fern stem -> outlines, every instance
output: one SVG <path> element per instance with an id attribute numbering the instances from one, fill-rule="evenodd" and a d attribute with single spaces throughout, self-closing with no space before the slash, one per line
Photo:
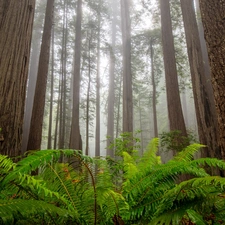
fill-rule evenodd
<path id="1" fill-rule="evenodd" d="M 91 177 L 93 187 L 94 193 L 94 212 L 95 216 L 94 221 L 94 225 L 97 225 L 97 198 L 96 187 L 93 173 L 92 172 L 87 163 L 83 162 L 82 162 L 84 166 L 85 166 L 89 173 Z"/>
<path id="2" fill-rule="evenodd" d="M 58 174 L 50 164 L 48 164 L 48 165 L 55 174 L 61 183 L 67 194 L 70 199 L 71 202 L 75 210 L 77 210 L 74 202 L 73 199 L 70 194 L 68 190 L 63 181 Z"/>
<path id="3" fill-rule="evenodd" d="M 119 216 L 119 208 L 117 203 L 113 195 L 110 193 L 110 195 L 112 198 L 115 204 L 117 212 L 117 216 Z"/>

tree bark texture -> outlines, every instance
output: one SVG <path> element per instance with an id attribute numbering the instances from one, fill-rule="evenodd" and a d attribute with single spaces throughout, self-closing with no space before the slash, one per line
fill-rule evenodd
<path id="1" fill-rule="evenodd" d="M 207 46 L 209 59 L 210 63 L 211 71 L 212 82 L 217 113 L 217 117 L 219 129 L 219 141 L 218 143 L 221 148 L 222 159 L 225 159 L 225 125 L 224 127 L 225 121 L 225 37 L 225 0 L 200 0 L 201 15 L 204 28 L 205 37 Z"/>
<path id="2" fill-rule="evenodd" d="M 122 32 L 123 54 L 123 132 L 128 132 L 132 133 L 133 131 L 133 104 L 132 87 L 132 83 L 131 62 L 131 34 L 130 13 L 130 0 L 121 0 L 121 22 Z"/>
<path id="3" fill-rule="evenodd" d="M 25 97 L 26 93 L 26 87 L 28 72 L 32 31 L 34 13 L 35 1 L 31 0 L 16 1 L 14 0 L 0 0 L 0 69 L 1 73 L 0 78 L 0 125 L 2 135 L 4 140 L 0 142 L 0 153 L 9 155 L 10 156 L 17 156 L 21 154 L 22 130 L 24 114 Z"/>
<path id="4" fill-rule="evenodd" d="M 37 31 L 33 31 L 32 42 L 31 40 L 32 45 L 31 49 L 32 49 L 30 60 L 30 65 L 28 77 L 27 92 L 25 103 L 25 110 L 23 128 L 22 147 L 22 153 L 25 153 L 27 149 L 28 139 L 29 137 L 30 125 L 32 113 L 33 104 L 35 89 L 37 77 L 38 66 L 40 50 L 41 41 L 41 31 L 38 29 Z"/>
<path id="5" fill-rule="evenodd" d="M 210 93 L 207 87 L 207 78 L 205 74 L 204 67 L 201 45 L 199 35 L 195 13 L 193 0 L 181 0 L 181 6 L 183 18 L 186 37 L 187 47 L 193 88 L 193 92 L 195 105 L 196 115 L 198 125 L 199 137 L 201 143 L 207 145 L 207 148 L 204 148 L 203 156 L 214 157 L 219 157 L 220 155 L 218 144 L 218 126 L 217 121 L 215 117 L 214 110 L 214 103 L 210 97 Z"/>
<path id="6" fill-rule="evenodd" d="M 40 55 L 36 86 L 35 90 L 34 101 L 31 120 L 31 126 L 28 143 L 27 149 L 30 150 L 36 150 L 41 148 L 42 133 L 43 119 L 44 115 L 45 99 L 47 82 L 48 70 L 50 54 L 50 47 L 51 37 L 53 18 L 54 0 L 48 0 L 47 2 L 45 18 L 42 40 Z"/>
<path id="7" fill-rule="evenodd" d="M 170 131 L 179 130 L 183 136 L 187 136 L 187 134 L 183 115 L 179 91 L 179 87 L 177 74 L 175 54 L 174 43 L 172 31 L 171 17 L 170 12 L 170 0 L 160 0 L 161 17 L 162 35 L 163 55 L 164 59 L 164 63 L 166 82 L 167 103 L 168 107 L 168 112 L 170 128 Z"/>
<path id="8" fill-rule="evenodd" d="M 82 150 L 82 143 L 80 131 L 79 118 L 79 113 L 80 93 L 80 71 L 81 51 L 81 31 L 82 11 L 82 0 L 78 0 L 77 3 L 77 8 L 76 12 L 77 12 L 76 20 L 76 24 L 75 28 L 76 32 L 75 43 L 75 57 L 74 64 L 73 85 L 73 102 L 72 117 L 72 121 L 70 139 L 69 147 L 73 149 L 80 150 Z"/>

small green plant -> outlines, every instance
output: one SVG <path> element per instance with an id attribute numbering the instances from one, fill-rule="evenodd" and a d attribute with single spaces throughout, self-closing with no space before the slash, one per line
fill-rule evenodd
<path id="1" fill-rule="evenodd" d="M 181 131 L 177 130 L 173 130 L 175 131 L 166 132 L 162 132 L 164 133 L 160 134 L 160 145 L 162 149 L 162 150 L 167 151 L 171 150 L 177 152 L 181 151 L 190 144 L 195 143 L 196 143 L 196 138 L 193 132 L 189 131 L 187 136 L 182 136 Z"/>
<path id="2" fill-rule="evenodd" d="M 124 152 L 127 152 L 131 154 L 134 154 L 138 152 L 140 148 L 140 138 L 137 138 L 136 135 L 141 131 L 138 131 L 134 134 L 127 132 L 121 133 L 119 137 L 115 139 L 111 145 L 110 144 L 109 149 L 115 149 L 115 156 L 122 156 L 123 151 Z"/>

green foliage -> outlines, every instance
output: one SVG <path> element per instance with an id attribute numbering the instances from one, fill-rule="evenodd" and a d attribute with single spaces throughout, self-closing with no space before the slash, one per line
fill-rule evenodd
<path id="1" fill-rule="evenodd" d="M 163 224 L 167 225 L 174 224 L 225 224 L 225 178 L 217 176 L 211 176 L 206 172 L 205 167 L 215 167 L 225 170 L 225 161 L 207 158 L 194 159 L 194 154 L 203 146 L 199 144 L 191 144 L 178 153 L 175 157 L 165 164 L 162 164 L 157 152 L 159 144 L 159 139 L 155 138 L 148 145 L 142 158 L 130 152 L 130 142 L 120 139 L 118 143 L 120 157 L 119 161 L 111 159 L 93 158 L 82 155 L 79 151 L 69 150 L 47 150 L 32 152 L 16 164 L 6 156 L 0 155 L 0 224 L 103 224 L 114 224 L 117 219 L 126 224 Z M 58 163 L 59 157 L 65 156 L 69 163 Z M 76 169 L 72 166 L 73 160 L 79 161 L 80 169 Z M 192 175 L 180 183 L 180 175 Z M 115 167 L 120 180 L 115 182 Z M 38 175 L 31 174 L 38 169 Z"/>
<path id="2" fill-rule="evenodd" d="M 115 155 L 118 156 L 122 156 L 123 152 L 127 152 L 133 154 L 137 152 L 140 148 L 140 139 L 136 137 L 136 135 L 131 134 L 133 133 L 126 132 L 121 134 L 120 135 L 117 139 L 116 137 L 114 141 L 109 147 L 109 149 L 115 149 Z M 137 131 L 136 134 L 141 132 L 139 131 Z"/>
<path id="3" fill-rule="evenodd" d="M 160 135 L 161 145 L 162 149 L 166 151 L 172 150 L 173 151 L 177 152 L 181 151 L 187 146 L 192 143 L 196 142 L 196 139 L 193 133 L 193 132 L 190 131 L 189 130 L 187 138 L 186 136 L 182 136 L 181 131 L 177 130 L 173 130 L 175 131 L 165 132 L 164 132 Z"/>

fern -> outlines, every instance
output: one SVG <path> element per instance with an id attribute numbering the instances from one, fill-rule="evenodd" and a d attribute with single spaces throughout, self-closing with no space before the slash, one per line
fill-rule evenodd
<path id="1" fill-rule="evenodd" d="M 217 176 L 211 176 L 205 171 L 204 166 L 214 167 L 225 170 L 225 162 L 221 160 L 205 158 L 201 159 L 194 159 L 194 155 L 202 145 L 194 144 L 187 147 L 166 164 L 162 164 L 157 155 L 159 139 L 153 139 L 149 144 L 142 158 L 136 158 L 134 154 L 130 155 L 126 151 L 121 154 L 123 158 L 115 167 L 121 179 L 119 182 L 114 182 L 114 170 L 107 161 L 101 158 L 97 159 L 82 155 L 80 151 L 68 150 L 48 150 L 33 152 L 17 163 L 13 163 L 8 157 L 0 155 L 0 170 L 2 175 L 0 185 L 0 223 L 7 224 L 15 223 L 20 224 L 31 224 L 30 219 L 35 216 L 35 223 L 40 224 L 44 223 L 49 224 L 78 224 L 82 225 L 89 224 L 113 224 L 117 220 L 124 221 L 125 224 L 180 224 L 190 223 L 203 224 L 224 222 L 225 212 L 225 199 L 223 194 L 225 190 L 225 179 Z M 184 174 L 191 174 L 194 178 L 179 183 L 177 178 Z M 71 166 L 74 159 L 79 161 L 80 171 L 76 170 Z M 65 156 L 71 163 L 58 163 L 60 156 Z M 38 170 L 39 174 L 33 177 L 30 172 Z"/>
<path id="2" fill-rule="evenodd" d="M 158 222 L 154 224 L 178 224 L 177 221 L 181 221 L 184 215 L 188 216 L 186 210 L 193 206 L 197 206 L 193 203 L 197 199 L 202 202 L 210 193 L 216 194 L 223 191 L 223 182 L 225 181 L 219 179 L 217 184 L 217 177 L 210 177 L 208 173 L 201 167 L 205 165 L 214 166 L 223 169 L 225 164 L 223 161 L 215 159 L 200 159 L 194 160 L 193 156 L 202 145 L 194 144 L 186 148 L 166 164 L 158 164 L 156 158 L 156 151 L 154 150 L 148 154 L 153 158 L 149 161 L 150 166 L 140 166 L 137 163 L 138 172 L 132 177 L 125 177 L 127 178 L 124 183 L 123 193 L 130 206 L 130 211 L 125 218 L 132 221 L 145 221 L 146 223 L 152 220 Z M 176 186 L 177 178 L 182 174 L 190 174 L 200 178 L 186 181 Z M 182 188 L 188 186 L 187 190 Z M 221 185 L 221 189 L 217 187 Z M 183 207 L 184 203 L 187 207 Z M 194 220 L 194 213 L 193 216 L 192 220 Z M 186 193 L 183 195 L 180 193 Z M 173 212 L 179 212 L 178 214 Z"/>
<path id="3" fill-rule="evenodd" d="M 54 215 L 54 219 L 58 217 L 63 217 L 68 219 L 73 217 L 73 215 L 71 214 L 66 210 L 61 209 L 51 204 L 49 204 L 43 201 L 15 199 L 16 200 L 0 200 L 0 220 L 1 220 L 3 224 L 14 224 L 14 222 L 20 219 L 25 219 L 31 217 L 35 217 L 36 215 L 40 216 L 40 214 L 47 215 L 52 215 L 48 217 L 51 221 Z"/>
<path id="4" fill-rule="evenodd" d="M 138 167 L 139 169 L 143 169 L 147 167 L 151 167 L 150 168 L 158 164 L 160 164 L 159 156 L 156 155 L 158 151 L 159 142 L 159 138 L 155 138 L 151 140 L 147 146 L 143 156 L 140 160 L 139 164 L 138 162 Z"/>
<path id="5" fill-rule="evenodd" d="M 189 162 L 193 160 L 193 157 L 195 153 L 199 151 L 200 148 L 205 147 L 204 145 L 193 143 L 195 144 L 192 144 L 186 147 L 183 151 L 179 152 L 178 153 L 172 160 L 173 161 Z"/>

